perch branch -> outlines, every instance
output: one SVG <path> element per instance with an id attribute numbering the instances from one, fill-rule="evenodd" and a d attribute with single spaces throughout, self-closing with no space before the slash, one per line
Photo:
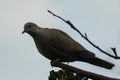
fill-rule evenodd
<path id="1" fill-rule="evenodd" d="M 49 13 L 58 18 L 65 22 L 67 24 L 73 29 L 78 32 L 81 36 L 82 37 L 87 41 L 94 47 L 96 48 L 101 52 L 115 59 L 120 59 L 120 57 L 117 55 L 116 48 L 111 48 L 112 52 L 113 50 L 114 55 L 112 55 L 109 53 L 103 50 L 98 46 L 93 43 L 93 42 L 89 40 L 86 33 L 83 35 L 72 23 L 68 20 L 66 20 L 59 16 L 55 14 L 49 10 L 48 11 Z"/>
<path id="2" fill-rule="evenodd" d="M 64 64 L 58 61 L 53 61 L 51 64 L 52 66 L 59 67 L 65 70 L 66 69 L 76 73 L 76 74 L 90 78 L 94 80 L 120 80 L 120 79 L 119 79 L 108 77 L 101 75 L 90 72 L 80 69 L 74 67 L 69 65 Z"/>

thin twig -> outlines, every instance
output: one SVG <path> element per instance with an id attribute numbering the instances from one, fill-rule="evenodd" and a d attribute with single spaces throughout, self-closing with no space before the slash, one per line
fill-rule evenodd
<path id="1" fill-rule="evenodd" d="M 109 53 L 103 50 L 98 46 L 93 43 L 93 42 L 89 40 L 86 33 L 85 34 L 84 36 L 69 20 L 66 20 L 59 16 L 55 14 L 49 10 L 48 11 L 49 13 L 56 17 L 60 19 L 66 23 L 73 29 L 78 32 L 81 36 L 82 37 L 87 41 L 94 47 L 96 48 L 101 52 L 109 56 L 110 57 L 114 58 L 115 59 L 120 59 L 120 57 L 117 55 L 116 48 L 111 48 L 114 54 L 115 55 L 112 55 Z"/>
<path id="2" fill-rule="evenodd" d="M 116 48 L 111 48 L 113 52 L 115 55 L 116 56 L 118 56 L 116 50 Z"/>

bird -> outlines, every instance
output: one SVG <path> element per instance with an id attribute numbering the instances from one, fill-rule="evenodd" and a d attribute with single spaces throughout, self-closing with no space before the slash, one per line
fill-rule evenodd
<path id="1" fill-rule="evenodd" d="M 52 28 L 46 28 L 40 27 L 36 24 L 32 22 L 27 22 L 26 24 L 25 22 L 23 33 L 22 31 L 22 35 L 24 33 L 28 33 L 33 39 L 40 54 L 41 54 L 45 57 L 52 61 L 56 60 L 57 59 L 61 59 L 58 61 L 63 62 L 70 62 L 79 61 L 87 63 L 100 67 L 108 69 L 112 69 L 115 65 L 112 63 L 99 58 L 92 52 L 83 47 L 83 46 L 72 38 L 66 33 L 61 30 Z"/>

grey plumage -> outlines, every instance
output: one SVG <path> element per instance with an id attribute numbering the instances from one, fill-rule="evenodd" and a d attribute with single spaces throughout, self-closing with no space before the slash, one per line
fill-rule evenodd
<path id="1" fill-rule="evenodd" d="M 66 33 L 60 30 L 56 29 L 52 29 L 37 27 L 39 26 L 33 23 L 29 22 L 24 25 L 24 29 L 23 33 L 25 33 L 25 32 L 32 36 L 34 40 L 38 50 L 42 55 L 49 59 L 53 61 L 54 60 L 58 59 L 59 58 L 61 62 L 66 62 L 81 61 L 85 62 L 98 66 L 103 67 L 109 69 L 110 69 L 115 65 L 111 63 L 101 59 L 97 58 L 94 53 L 91 52 L 86 49 L 80 44 L 74 40 Z"/>

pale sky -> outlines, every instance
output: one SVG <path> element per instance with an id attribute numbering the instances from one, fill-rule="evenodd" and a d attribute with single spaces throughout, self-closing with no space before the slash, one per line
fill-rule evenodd
<path id="1" fill-rule="evenodd" d="M 77 62 L 70 63 L 70 64 L 79 68 L 93 72 L 104 75 L 117 78 L 120 78 L 120 68 L 119 70 L 120 64 L 120 60 L 116 60 L 109 57 L 100 52 L 89 44 L 88 42 L 81 38 L 78 33 L 73 30 L 66 24 L 62 21 L 54 17 L 46 11 L 49 9 L 58 15 L 66 19 L 71 21 L 81 32 L 86 33 L 87 33 L 89 38 L 96 44 L 106 51 L 112 53 L 112 52 L 109 47 L 116 47 L 117 49 L 118 54 L 120 57 L 120 35 L 119 37 L 120 31 L 120 0 L 67 0 L 0 0 L 0 36 L 1 37 L 0 42 L 0 80 L 46 80 L 48 79 L 49 71 L 53 70 L 57 70 L 60 68 L 52 68 L 50 65 L 50 60 L 47 59 L 41 55 L 40 55 L 35 46 L 33 39 L 27 34 L 22 35 L 23 27 L 26 22 L 33 22 L 42 27 L 56 28 L 64 31 L 70 35 L 73 38 L 84 46 L 84 47 L 93 52 L 99 57 L 103 59 L 113 63 L 116 65 L 112 70 L 108 70 L 98 67 L 91 65 L 85 63 Z"/>

